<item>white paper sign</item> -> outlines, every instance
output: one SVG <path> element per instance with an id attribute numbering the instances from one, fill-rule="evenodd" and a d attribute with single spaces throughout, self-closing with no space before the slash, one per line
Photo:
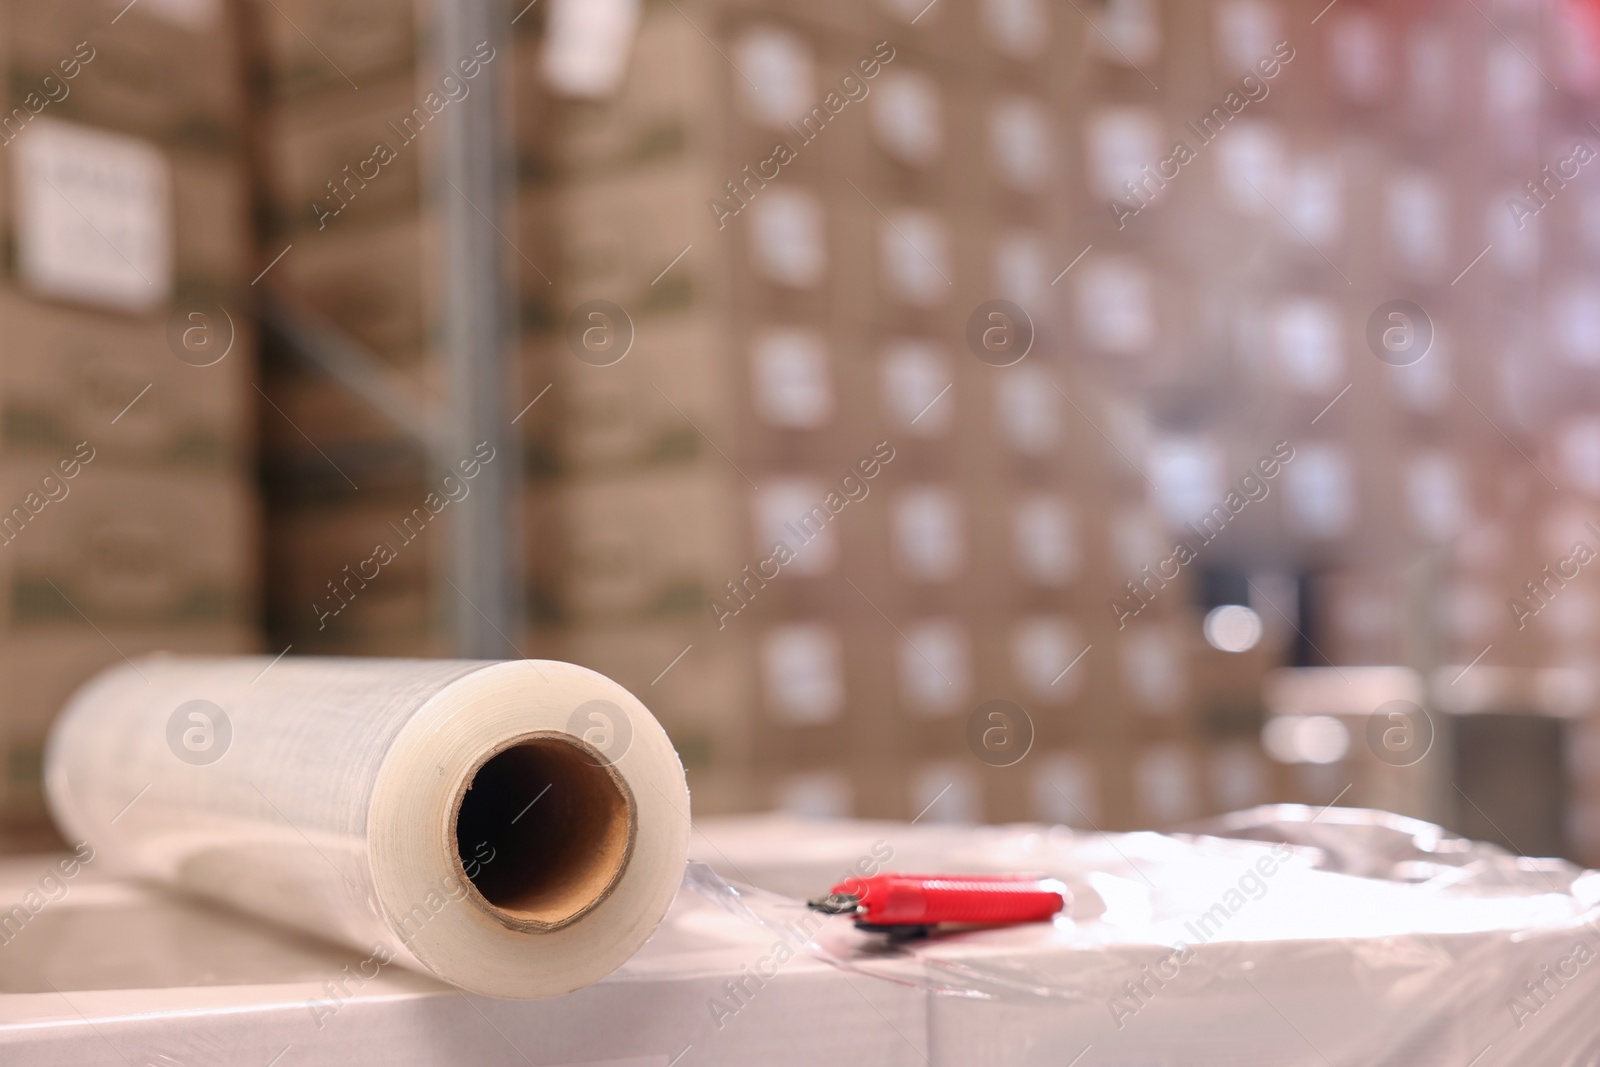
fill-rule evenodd
<path id="1" fill-rule="evenodd" d="M 541 64 L 545 81 L 557 93 L 571 97 L 596 99 L 608 96 L 616 91 L 625 76 L 639 19 L 640 0 L 551 0 Z"/>
<path id="2" fill-rule="evenodd" d="M 27 286 L 43 294 L 136 311 L 164 304 L 172 290 L 173 254 L 171 177 L 167 160 L 157 148 L 141 140 L 80 125 L 36 119 L 13 144 L 19 264 Z"/>
<path id="3" fill-rule="evenodd" d="M 776 627 L 767 633 L 762 644 L 762 664 L 768 701 L 777 717 L 792 724 L 812 725 L 834 720 L 845 707 L 845 689 L 841 644 L 833 630 L 820 624 L 795 623 Z"/>

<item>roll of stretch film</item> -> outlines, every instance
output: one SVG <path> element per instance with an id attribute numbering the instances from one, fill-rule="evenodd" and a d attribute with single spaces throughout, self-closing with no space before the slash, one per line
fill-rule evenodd
<path id="1" fill-rule="evenodd" d="M 64 835 L 93 845 L 97 863 L 126 876 L 153 881 L 369 951 L 376 946 L 465 990 L 502 997 L 533 998 L 564 994 L 600 979 L 634 954 L 661 921 L 682 879 L 689 832 L 689 800 L 681 763 L 659 723 L 624 687 L 586 668 L 552 661 L 461 661 L 153 657 L 104 671 L 73 696 L 51 735 L 44 768 L 50 805 Z"/>

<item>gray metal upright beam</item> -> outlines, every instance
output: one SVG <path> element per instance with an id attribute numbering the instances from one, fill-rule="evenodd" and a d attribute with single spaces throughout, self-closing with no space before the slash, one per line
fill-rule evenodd
<path id="1" fill-rule="evenodd" d="M 434 82 L 486 43 L 494 50 L 493 59 L 468 84 L 470 92 L 441 116 L 444 136 L 436 191 L 441 225 L 442 345 L 448 396 L 436 465 L 461 477 L 457 465 L 485 441 L 495 454 L 470 483 L 466 498 L 449 506 L 448 584 L 442 592 L 451 610 L 452 641 L 458 656 L 500 658 L 514 655 L 522 624 L 522 569 L 520 555 L 520 450 L 509 422 L 517 387 L 514 324 L 514 279 L 504 233 L 509 230 L 505 208 L 512 186 L 511 156 L 502 102 L 512 60 L 506 12 L 500 0 L 435 0 Z"/>

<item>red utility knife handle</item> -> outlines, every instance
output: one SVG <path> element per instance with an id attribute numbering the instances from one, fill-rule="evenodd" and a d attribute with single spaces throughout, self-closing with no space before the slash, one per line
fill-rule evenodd
<path id="1" fill-rule="evenodd" d="M 1066 893 L 1035 877 L 1024 875 L 939 875 L 887 874 L 864 878 L 851 878 L 833 887 L 832 892 L 859 898 L 858 922 L 874 925 L 1001 924 L 1046 921 L 1066 907 Z"/>

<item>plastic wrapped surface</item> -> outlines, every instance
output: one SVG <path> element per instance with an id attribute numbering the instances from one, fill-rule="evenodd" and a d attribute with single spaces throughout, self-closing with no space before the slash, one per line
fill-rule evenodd
<path id="1" fill-rule="evenodd" d="M 1395 1065 L 1592 1064 L 1600 1050 L 1600 1025 L 1588 1001 L 1600 984 L 1600 875 L 1557 860 L 1528 859 L 1455 837 L 1430 824 L 1374 811 L 1274 807 L 1228 816 L 1189 834 L 1103 834 L 1042 827 L 958 828 L 860 824 L 800 835 L 792 822 L 747 823 L 710 835 L 688 882 L 724 909 L 846 972 L 871 976 L 934 993 L 930 1039 L 949 1062 L 1066 1063 L 1082 1053 L 1084 1067 L 1106 1064 Z M 1038 871 L 1064 882 L 1076 898 L 1073 911 L 1051 923 L 959 932 L 893 945 L 839 917 L 807 917 L 800 898 L 840 876 L 881 870 Z"/>

